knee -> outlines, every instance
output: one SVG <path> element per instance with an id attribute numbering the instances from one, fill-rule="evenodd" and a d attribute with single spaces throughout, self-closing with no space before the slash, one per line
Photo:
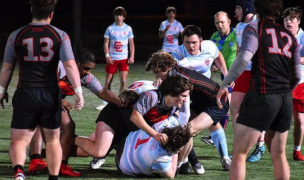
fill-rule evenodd
<path id="1" fill-rule="evenodd" d="M 60 128 L 61 132 L 65 132 L 74 131 L 76 126 L 74 121 L 72 119 L 68 118 L 62 118 L 61 128 L 60 126 Z"/>
<path id="2" fill-rule="evenodd" d="M 106 154 L 106 152 L 101 149 L 99 149 L 95 151 L 93 155 L 92 153 L 92 157 L 95 158 L 103 158 Z"/>

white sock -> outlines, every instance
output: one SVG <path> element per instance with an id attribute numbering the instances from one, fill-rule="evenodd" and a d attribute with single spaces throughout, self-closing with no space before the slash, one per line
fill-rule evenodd
<path id="1" fill-rule="evenodd" d="M 177 168 L 180 168 L 182 166 L 183 162 L 178 161 Z"/>
<path id="2" fill-rule="evenodd" d="M 298 146 L 294 145 L 294 150 L 296 151 L 300 151 L 301 150 L 301 146 Z"/>
<path id="3" fill-rule="evenodd" d="M 186 157 L 183 162 L 183 164 L 187 163 L 188 161 L 188 157 Z"/>
<path id="4" fill-rule="evenodd" d="M 259 146 L 257 147 L 262 147 L 264 145 L 264 141 L 258 141 L 257 145 Z"/>

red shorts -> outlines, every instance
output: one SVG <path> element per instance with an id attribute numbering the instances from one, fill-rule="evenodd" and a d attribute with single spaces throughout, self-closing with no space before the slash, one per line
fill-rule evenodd
<path id="1" fill-rule="evenodd" d="M 113 74 L 114 74 L 118 71 L 117 70 L 118 67 L 119 71 L 129 71 L 129 69 L 128 60 L 126 59 L 122 59 L 124 60 L 114 60 L 114 65 L 112 65 L 106 64 L 106 73 Z"/>
<path id="2" fill-rule="evenodd" d="M 246 70 L 236 79 L 235 84 L 235 85 L 232 91 L 235 92 L 240 92 L 247 93 L 249 90 L 250 84 L 250 80 L 252 76 L 251 71 L 246 71 Z"/>
<path id="3" fill-rule="evenodd" d="M 300 83 L 302 84 L 298 84 L 295 89 L 294 89 L 292 93 L 293 97 L 293 110 L 300 112 L 304 112 L 304 83 Z"/>

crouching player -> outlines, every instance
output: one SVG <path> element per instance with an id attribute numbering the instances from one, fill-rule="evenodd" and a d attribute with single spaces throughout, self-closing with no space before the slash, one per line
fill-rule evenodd
<path id="1" fill-rule="evenodd" d="M 181 126 L 178 122 L 176 115 L 173 115 L 161 122 L 155 124 L 153 127 L 156 131 L 166 134 L 168 136 L 168 140 L 165 145 L 159 142 L 142 130 L 135 131 L 130 133 L 127 137 L 118 144 L 116 148 L 116 154 L 115 159 L 118 170 L 124 174 L 131 175 L 150 175 L 157 174 L 165 178 L 173 178 L 175 174 L 177 166 L 177 154 L 182 147 L 187 143 L 188 143 L 192 135 L 190 132 L 190 126 L 188 125 Z"/>

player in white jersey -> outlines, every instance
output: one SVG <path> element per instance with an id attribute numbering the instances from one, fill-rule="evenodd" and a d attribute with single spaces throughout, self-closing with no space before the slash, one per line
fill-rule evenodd
<path id="1" fill-rule="evenodd" d="M 217 66 L 222 72 L 225 77 L 228 73 L 225 61 L 221 53 L 218 49 L 214 42 L 210 41 L 202 41 L 202 36 L 200 28 L 196 26 L 190 25 L 186 26 L 183 32 L 183 45 L 179 46 L 172 54 L 172 55 L 177 62 L 178 66 L 185 67 L 196 71 L 201 73 L 210 79 L 211 73 L 210 68 L 214 61 Z M 226 139 L 224 131 L 220 123 L 217 123 L 209 127 L 209 131 L 211 132 L 211 136 L 212 140 L 217 148 L 220 156 L 229 159 Z M 199 163 L 194 151 L 192 149 L 188 157 L 191 164 L 194 169 L 195 169 L 197 163 Z M 180 173 L 185 174 L 189 172 L 186 162 L 181 168 Z"/>
<path id="2" fill-rule="evenodd" d="M 285 28 L 287 29 L 295 36 L 300 47 L 299 52 L 300 52 L 301 60 L 301 79 L 297 86 L 293 91 L 293 108 L 294 130 L 294 134 L 293 132 L 294 142 L 293 159 L 299 161 L 304 161 L 304 157 L 301 152 L 301 145 L 303 140 L 304 128 L 304 72 L 304 34 L 303 30 L 299 27 L 301 21 L 302 15 L 302 11 L 300 8 L 296 7 L 290 7 L 285 10 L 283 14 Z"/>
<path id="3" fill-rule="evenodd" d="M 124 19 L 126 18 L 126 10 L 122 7 L 116 7 L 113 12 L 113 17 L 114 15 L 115 22 L 106 29 L 104 36 L 104 45 L 103 45 L 106 61 L 106 75 L 105 88 L 110 90 L 112 81 L 115 73 L 116 73 L 118 68 L 120 72 L 120 85 L 119 92 L 126 88 L 127 78 L 128 73 L 129 69 L 129 64 L 133 64 L 134 62 L 135 47 L 133 39 L 134 37 L 132 29 L 130 26 L 124 23 Z M 128 59 L 128 44 L 130 47 L 130 56 Z M 95 109 L 101 110 L 103 107 L 98 107 Z"/>
<path id="4" fill-rule="evenodd" d="M 252 76 L 251 71 L 251 61 L 247 66 L 244 72 L 237 78 L 235 82 L 235 86 L 231 95 L 231 105 L 230 107 L 233 127 L 235 127 L 237 117 L 238 117 L 240 106 L 246 93 L 249 91 L 250 80 Z M 236 4 L 235 15 L 239 22 L 236 27 L 237 48 L 240 49 L 242 42 L 242 35 L 245 28 L 248 24 L 257 21 L 256 16 L 252 13 L 254 13 L 253 0 L 238 0 Z M 257 143 L 255 149 L 248 159 L 249 162 L 258 162 L 263 155 L 265 151 L 264 141 L 265 133 L 263 131 Z"/>
<path id="5" fill-rule="evenodd" d="M 132 175 L 147 175 L 158 174 L 162 177 L 167 178 L 173 178 L 175 174 L 177 166 L 177 154 L 180 149 L 187 143 L 192 136 L 190 132 L 190 127 L 186 125 L 187 126 L 179 126 L 176 115 L 172 115 L 165 120 L 154 125 L 153 127 L 156 131 L 161 132 L 167 134 L 168 138 L 168 142 L 164 145 L 161 144 L 142 130 L 139 130 L 135 132 L 131 132 L 127 137 L 127 138 L 120 142 L 116 150 L 116 156 L 115 160 L 117 165 L 119 169 L 123 174 Z"/>
<path id="6" fill-rule="evenodd" d="M 178 39 L 180 34 L 182 37 L 183 28 L 182 24 L 175 19 L 176 14 L 176 10 L 175 7 L 168 7 L 166 11 L 167 20 L 162 22 L 159 29 L 159 38 L 163 38 L 162 52 L 163 51 L 171 53 L 179 46 L 179 44 Z"/>
<path id="7" fill-rule="evenodd" d="M 67 95 L 68 96 L 75 94 L 73 87 L 71 86 L 65 70 L 61 61 L 59 61 L 58 70 L 58 75 L 60 78 L 59 85 L 61 89 L 62 93 L 62 108 L 61 116 L 62 122 L 60 128 L 61 133 L 60 137 L 60 141 L 62 146 L 62 163 L 60 169 L 60 174 L 66 176 L 81 176 L 81 173 L 75 171 L 69 166 L 67 166 L 71 148 L 73 145 L 73 140 L 75 133 L 75 123 L 72 119 L 69 112 L 73 110 L 73 107 L 71 103 L 64 99 Z M 102 87 L 102 86 L 95 76 L 90 71 L 94 68 L 96 63 L 94 55 L 91 51 L 86 49 L 81 49 L 75 56 L 76 62 L 80 75 L 81 85 L 88 89 L 92 92 L 98 97 L 105 100 L 116 104 L 121 105 L 119 99 L 114 93 L 107 89 Z M 41 150 L 42 140 L 40 132 L 36 131 L 30 147 L 31 151 L 30 157 L 31 161 L 27 170 L 31 173 L 35 173 L 40 169 L 37 167 L 45 167 L 46 165 L 42 159 L 41 154 L 40 156 Z M 39 163 L 36 162 L 39 161 Z"/>

